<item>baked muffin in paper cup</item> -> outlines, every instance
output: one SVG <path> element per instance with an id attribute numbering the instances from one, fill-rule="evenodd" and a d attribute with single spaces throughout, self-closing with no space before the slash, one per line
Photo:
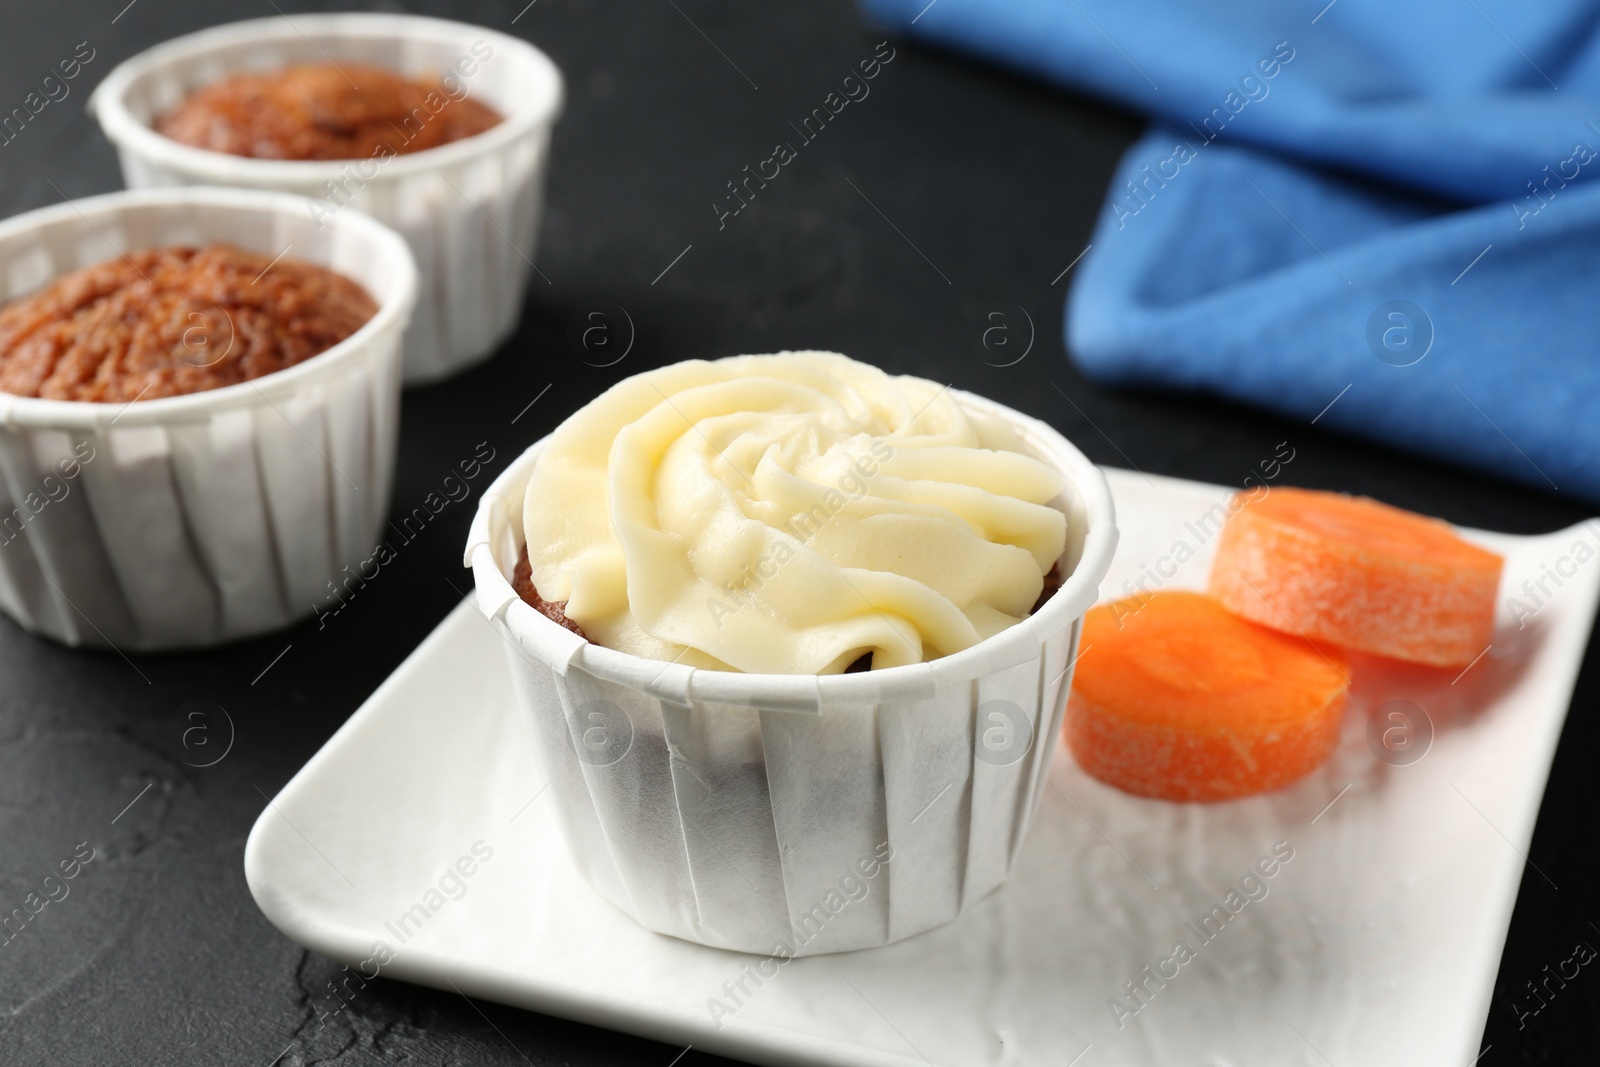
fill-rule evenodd
<path id="1" fill-rule="evenodd" d="M 650 659 L 594 644 L 531 607 L 512 585 L 523 542 L 525 489 L 549 437 L 534 445 L 487 489 L 472 524 L 464 560 L 474 573 L 477 606 L 504 638 L 522 706 L 533 720 L 541 764 L 573 859 L 594 890 L 650 930 L 712 946 L 782 958 L 883 946 L 950 921 L 1005 880 L 1015 861 L 1054 758 L 1082 620 L 1109 566 L 1116 538 L 1112 500 L 1100 471 L 1048 425 L 978 397 L 952 390 L 962 410 L 1004 421 L 1030 454 L 1061 473 L 1067 487 L 1053 503 L 1068 517 L 1061 586 L 1035 613 L 970 647 L 932 661 L 844 674 L 749 674 Z"/>
<path id="2" fill-rule="evenodd" d="M 543 52 L 517 38 L 476 25 L 409 15 L 344 13 L 267 18 L 230 24 L 182 36 L 137 54 L 112 70 L 91 96 L 89 107 L 118 151 L 125 182 L 132 189 L 186 185 L 250 187 L 295 194 L 302 214 L 324 227 L 345 210 L 361 210 L 400 232 L 414 251 L 421 279 L 417 307 L 406 340 L 404 368 L 407 385 L 445 378 L 485 358 L 516 329 L 533 265 L 543 199 L 550 134 L 563 102 L 562 74 Z M 194 90 L 231 74 L 329 62 L 373 64 L 409 77 L 448 77 L 453 93 L 482 102 L 504 117 L 486 132 L 421 151 L 344 161 L 304 161 L 250 158 L 192 147 L 157 133 L 153 124 Z"/>
<path id="3" fill-rule="evenodd" d="M 142 249 L 224 243 L 269 257 L 282 253 L 335 271 L 360 284 L 379 306 L 367 323 L 335 347 L 280 371 L 236 384 L 174 396 L 112 404 L 0 394 L 0 609 L 25 628 L 66 643 L 131 651 L 201 647 L 277 629 L 312 613 L 329 586 L 370 556 L 386 517 L 397 444 L 402 336 L 415 298 L 416 270 L 406 243 L 394 231 L 352 210 L 318 228 L 297 198 L 247 190 L 175 189 L 101 195 L 27 213 L 0 223 L 0 304 L 29 295 L 60 275 Z"/>

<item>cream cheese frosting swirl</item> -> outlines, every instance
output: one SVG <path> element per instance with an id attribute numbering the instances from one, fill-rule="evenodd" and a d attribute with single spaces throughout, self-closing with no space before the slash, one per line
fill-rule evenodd
<path id="1" fill-rule="evenodd" d="M 831 352 L 789 352 L 680 363 L 627 378 L 571 416 L 545 441 L 525 492 L 524 527 L 534 587 L 602 646 L 694 667 L 768 673 L 837 674 L 870 652 L 874 669 L 915 663 L 958 652 L 1026 617 L 1066 542 L 1066 515 L 1051 503 L 1065 488 L 1061 473 L 1029 455 L 1006 422 L 965 410 L 947 388 L 917 377 L 895 376 Z"/>

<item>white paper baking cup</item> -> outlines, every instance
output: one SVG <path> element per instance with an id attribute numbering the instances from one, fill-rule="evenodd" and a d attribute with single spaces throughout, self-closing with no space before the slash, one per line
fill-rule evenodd
<path id="1" fill-rule="evenodd" d="M 272 630 L 308 614 L 346 574 L 370 556 L 387 511 L 397 439 L 401 338 L 415 297 L 416 271 L 405 241 L 391 230 L 352 210 L 316 227 L 296 198 L 255 191 L 175 189 L 98 196 L 28 213 L 0 223 L 0 301 L 28 294 L 61 274 L 143 248 L 222 241 L 272 257 L 282 253 L 331 268 L 359 282 L 380 305 L 375 316 L 347 340 L 300 364 L 255 380 L 199 393 L 121 404 L 0 396 L 0 609 L 26 628 L 69 644 L 144 650 L 205 646 Z"/>
<path id="2" fill-rule="evenodd" d="M 318 218 L 341 201 L 398 230 L 412 244 L 421 277 L 419 299 L 405 346 L 405 382 L 413 384 L 444 378 L 488 356 L 516 328 L 533 264 L 542 209 L 549 138 L 564 97 L 561 73 L 543 52 L 519 39 L 478 26 L 424 17 L 353 13 L 266 18 L 221 26 L 167 41 L 119 64 L 93 92 L 88 106 L 118 151 L 126 185 L 133 189 L 199 184 L 268 189 L 302 197 L 301 213 Z M 234 72 L 332 61 L 372 63 L 412 76 L 436 76 L 453 69 L 470 96 L 496 109 L 505 121 L 480 135 L 359 169 L 356 161 L 290 161 L 250 159 L 191 147 L 157 134 L 151 124 L 195 89 Z M 477 64 L 469 77 L 455 66 L 464 56 Z"/>
<path id="3" fill-rule="evenodd" d="M 1015 860 L 1055 753 L 1081 621 L 1110 565 L 1116 539 L 1112 500 L 1101 472 L 1046 424 L 975 396 L 956 393 L 963 405 L 1008 419 L 1036 455 L 1065 473 L 1070 489 L 1057 503 L 1070 516 L 1063 585 L 1037 614 L 967 650 L 931 663 L 839 676 L 764 675 L 702 670 L 641 658 L 588 643 L 535 611 L 517 596 L 509 581 L 522 544 L 522 496 L 541 444 L 529 448 L 485 493 L 471 528 L 464 561 L 473 569 L 478 606 L 505 639 L 520 699 L 531 714 L 549 790 L 579 870 L 601 895 L 649 929 L 703 944 L 765 955 L 806 955 L 881 946 L 948 922 L 1003 881 Z"/>

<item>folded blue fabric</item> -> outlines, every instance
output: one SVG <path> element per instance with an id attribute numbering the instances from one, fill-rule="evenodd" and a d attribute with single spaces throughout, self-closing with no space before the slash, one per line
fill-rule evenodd
<path id="1" fill-rule="evenodd" d="M 1106 382 L 1206 389 L 1547 488 L 1600 500 L 1600 193 L 1600 20 L 1600 5 L 1561 0 L 1523 7 L 1499 0 L 1421 0 L 1404 6 L 1361 0 L 1288 4 L 1246 0 L 1221 9 L 1166 0 L 864 0 L 873 19 L 915 37 L 972 52 L 1150 113 L 1158 123 L 1121 163 L 1088 253 L 1077 267 L 1067 315 L 1068 346 L 1086 374 Z"/>

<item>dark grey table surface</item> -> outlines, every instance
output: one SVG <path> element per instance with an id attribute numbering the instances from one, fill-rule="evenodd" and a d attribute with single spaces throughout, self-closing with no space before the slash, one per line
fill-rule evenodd
<path id="1" fill-rule="evenodd" d="M 711 203 L 880 41 L 845 0 L 737 4 L 720 0 L 515 0 L 406 6 L 523 35 L 550 53 L 568 77 L 568 108 L 556 132 L 539 268 L 519 333 L 491 362 L 451 382 L 406 394 L 394 512 L 409 511 L 484 440 L 496 451 L 491 473 L 618 377 L 686 357 L 821 347 L 974 390 L 1052 422 L 1099 462 L 1234 485 L 1282 440 L 1297 450 L 1285 482 L 1365 493 L 1461 523 L 1531 534 L 1584 519 L 1590 507 L 1203 397 L 1115 393 L 1085 383 L 1066 360 L 1060 334 L 1065 269 L 1086 243 L 1114 161 L 1141 129 L 1137 117 L 902 43 L 867 99 L 849 110 L 722 230 Z M 10 912 L 82 841 L 97 851 L 69 891 L 0 949 L 0 1064 L 508 1064 L 669 1066 L 683 1049 L 380 979 L 324 1026 L 315 1011 L 337 966 L 288 942 L 256 910 L 242 876 L 244 838 L 267 801 L 461 597 L 469 582 L 459 566 L 472 501 L 452 505 L 336 619 L 203 654 L 123 657 L 64 649 L 0 621 L 0 912 Z M 1591 1063 L 1600 1052 L 1600 981 L 1584 972 L 1523 1018 L 1512 1004 L 1583 941 L 1599 946 L 1595 713 L 1600 676 L 1591 644 L 1530 851 L 1549 881 L 1526 870 L 1486 1027 L 1484 1065 Z M 184 31 L 280 11 L 275 0 L 99 0 L 22 4 L 0 8 L 0 110 L 21 102 L 57 60 L 86 40 L 95 55 L 67 99 L 49 105 L 0 155 L 0 216 L 121 187 L 113 152 L 82 108 L 89 89 L 120 59 Z M 589 366 L 571 325 L 589 311 L 622 307 L 637 326 L 635 347 L 617 367 Z M 1025 344 L 1029 316 L 1038 332 L 1027 358 L 1003 368 Z M 678 1067 L 715 1062 L 693 1049 Z"/>

